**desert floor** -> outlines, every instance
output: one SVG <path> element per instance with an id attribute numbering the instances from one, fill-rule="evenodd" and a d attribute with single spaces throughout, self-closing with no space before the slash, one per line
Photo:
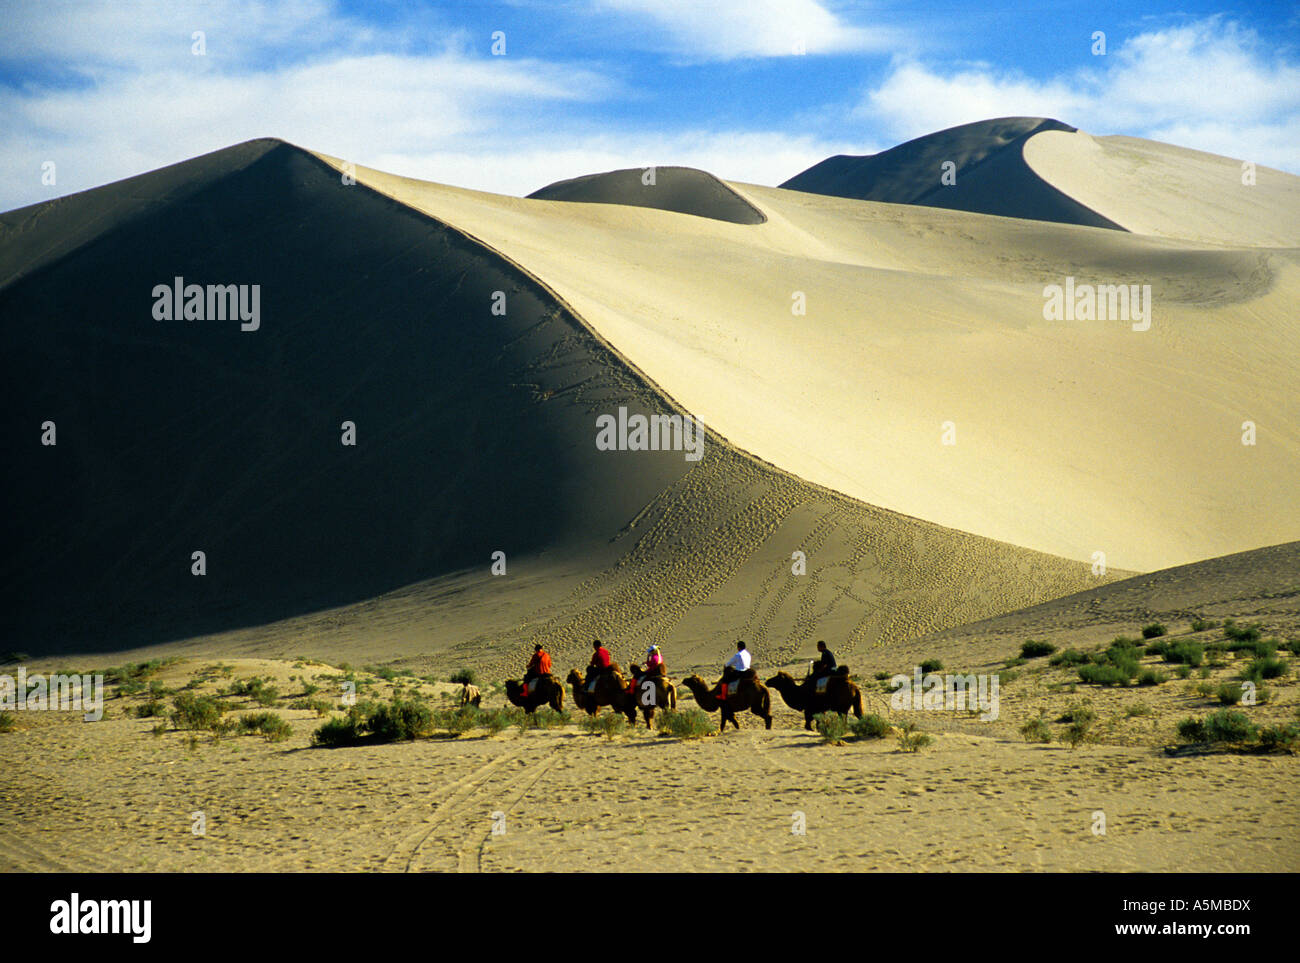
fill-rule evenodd
<path id="1" fill-rule="evenodd" d="M 1300 759 L 1293 755 L 1169 754 L 1177 720 L 1218 708 L 1204 689 L 1232 677 L 1244 662 L 1227 654 L 1220 666 L 1155 686 L 1114 689 L 1071 685 L 1072 671 L 1037 658 L 1004 674 L 999 719 L 983 723 L 968 711 L 892 711 L 882 682 L 860 673 L 867 710 L 927 732 L 935 741 L 915 754 L 902 751 L 895 736 L 835 746 L 801 730 L 801 717 L 781 704 L 770 732 L 752 715 L 741 716 L 742 730 L 687 742 L 651 734 L 644 728 L 608 739 L 573 726 L 552 730 L 517 730 L 332 749 L 311 747 L 311 734 L 320 721 L 312 710 L 285 708 L 310 681 L 326 696 L 343 673 L 309 660 L 172 661 L 151 677 L 172 688 L 198 677 L 203 692 L 256 676 L 273 681 L 283 696 L 274 710 L 292 723 L 293 736 L 276 744 L 257 736 L 191 734 L 133 714 L 147 696 L 110 697 L 106 719 L 88 724 L 72 712 L 19 712 L 19 728 L 0 736 L 0 871 L 580 871 L 803 870 L 1300 871 Z M 1040 711 L 1050 724 L 1069 706 L 1084 704 L 1098 714 L 1092 740 L 1072 749 L 1058 740 L 1046 745 L 1025 743 L 1017 728 Z M 453 685 L 352 669 L 367 698 L 385 698 L 397 684 L 440 705 L 453 699 Z M 1270 681 L 1270 702 L 1247 710 L 1259 724 L 1295 718 L 1300 687 L 1288 678 Z M 487 686 L 485 706 L 505 704 L 497 686 Z M 232 718 L 259 707 L 235 697 Z M 200 811 L 206 823 L 204 836 L 191 832 Z M 1106 833 L 1093 833 L 1101 812 Z M 807 832 L 794 833 L 801 812 Z"/>

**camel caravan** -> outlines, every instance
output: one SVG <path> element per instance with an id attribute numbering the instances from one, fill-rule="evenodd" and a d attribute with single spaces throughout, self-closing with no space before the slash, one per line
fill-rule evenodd
<path id="1" fill-rule="evenodd" d="M 537 645 L 522 680 L 507 680 L 504 691 L 509 702 L 531 713 L 545 704 L 558 712 L 563 707 L 566 684 L 571 690 L 573 704 L 593 717 L 606 705 L 635 725 L 638 709 L 648 728 L 652 728 L 656 708 L 677 708 L 677 690 L 667 675 L 665 663 L 658 646 L 650 646 L 644 665 L 632 664 L 627 675 L 597 639 L 585 674 L 574 667 L 562 684 L 552 672 L 551 658 L 542 645 Z M 839 666 L 824 642 L 818 642 L 819 657 L 801 681 L 782 670 L 764 683 L 760 681 L 744 642 L 737 643 L 737 651 L 726 663 L 720 680 L 712 685 L 695 673 L 682 680 L 701 710 L 720 713 L 720 731 L 725 731 L 728 723 L 739 729 L 737 714 L 747 710 L 764 721 L 765 729 L 772 729 L 771 690 L 775 690 L 790 708 L 805 713 L 805 729 L 812 730 L 814 716 L 829 711 L 845 715 L 852 710 L 858 719 L 863 717 L 863 694 L 850 677 L 846 666 Z"/>

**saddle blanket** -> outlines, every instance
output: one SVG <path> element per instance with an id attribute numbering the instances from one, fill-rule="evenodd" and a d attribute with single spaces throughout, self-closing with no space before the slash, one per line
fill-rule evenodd
<path id="1" fill-rule="evenodd" d="M 816 680 L 816 690 L 817 694 L 824 694 L 826 690 L 831 677 L 829 676 L 825 676 Z"/>

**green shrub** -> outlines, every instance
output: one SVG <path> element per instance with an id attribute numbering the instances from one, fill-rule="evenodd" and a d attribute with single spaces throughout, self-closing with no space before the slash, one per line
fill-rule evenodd
<path id="1" fill-rule="evenodd" d="M 257 712 L 244 715 L 238 721 L 240 735 L 258 733 L 265 736 L 267 741 L 274 742 L 282 741 L 292 735 L 292 727 L 288 722 L 276 713 L 268 712 Z"/>
<path id="2" fill-rule="evenodd" d="M 1052 739 L 1052 733 L 1050 727 L 1041 716 L 1029 720 L 1020 728 L 1020 732 L 1027 742 L 1042 743 L 1050 743 Z"/>
<path id="3" fill-rule="evenodd" d="M 516 721 L 513 711 L 526 716 L 522 709 L 513 706 L 508 708 L 500 708 L 484 710 L 478 723 L 491 734 L 498 734 Z"/>
<path id="4" fill-rule="evenodd" d="M 261 706 L 270 706 L 276 704 L 279 698 L 279 693 L 276 687 L 267 685 L 258 688 L 252 695 L 253 699 Z"/>
<path id="5" fill-rule="evenodd" d="M 1180 640 L 1167 645 L 1164 649 L 1163 655 L 1164 661 L 1171 663 L 1185 664 L 1191 667 L 1198 667 L 1203 663 L 1204 649 L 1201 643 L 1188 640 Z"/>
<path id="6" fill-rule="evenodd" d="M 304 698 L 296 700 L 290 704 L 289 708 L 293 709 L 314 711 L 317 717 L 323 717 L 329 714 L 333 707 L 329 700 L 321 698 Z"/>
<path id="7" fill-rule="evenodd" d="M 319 685 L 312 683 L 307 683 L 304 681 L 303 693 L 302 694 L 304 698 L 309 698 L 317 693 L 320 689 Z"/>
<path id="8" fill-rule="evenodd" d="M 843 744 L 843 737 L 847 734 L 849 726 L 845 716 L 837 712 L 828 711 L 814 715 L 813 722 L 815 729 L 821 736 L 824 743 L 838 745 Z"/>
<path id="9" fill-rule="evenodd" d="M 888 672 L 882 671 L 874 674 L 873 677 L 876 681 L 886 681 L 892 678 L 892 674 Z"/>
<path id="10" fill-rule="evenodd" d="M 549 706 L 543 706 L 532 713 L 536 726 L 544 729 L 561 728 L 572 723 L 572 716 L 569 710 L 563 709 L 557 711 Z"/>
<path id="11" fill-rule="evenodd" d="M 1265 727 L 1259 731 L 1259 741 L 1262 746 L 1271 751 L 1278 751 L 1295 752 L 1300 741 L 1300 726 L 1293 724 L 1284 724 L 1282 725 Z"/>
<path id="12" fill-rule="evenodd" d="M 198 730 L 213 729 L 217 726 L 226 707 L 224 703 L 212 696 L 200 696 L 188 691 L 183 691 L 173 697 L 173 710 L 171 714 L 171 721 L 174 727 L 181 729 Z"/>
<path id="13" fill-rule="evenodd" d="M 390 703 L 382 703 L 367 717 L 366 726 L 378 741 L 408 741 L 429 734 L 434 725 L 433 711 L 421 701 L 394 697 Z"/>
<path id="14" fill-rule="evenodd" d="M 1184 664 L 1182 665 L 1178 665 L 1174 670 L 1176 675 L 1181 679 L 1187 679 L 1191 675 L 1192 667 Z M 1209 677 L 1207 675 L 1202 677 Z"/>
<path id="15" fill-rule="evenodd" d="M 1066 710 L 1056 721 L 1060 723 L 1075 723 L 1090 724 L 1096 720 L 1096 713 L 1092 709 L 1082 705 L 1074 705 L 1067 708 Z"/>
<path id="16" fill-rule="evenodd" d="M 155 737 L 159 737 L 165 734 L 167 730 L 167 725 L 161 721 L 150 730 Z"/>
<path id="17" fill-rule="evenodd" d="M 1066 729 L 1063 738 L 1074 749 L 1081 743 L 1087 740 L 1095 715 L 1089 711 L 1087 715 L 1078 714 Z"/>
<path id="18" fill-rule="evenodd" d="M 134 714 L 136 718 L 163 717 L 166 713 L 165 707 L 163 703 L 155 699 L 151 700 L 135 707 Z"/>
<path id="19" fill-rule="evenodd" d="M 689 740 L 714 735 L 716 731 L 710 715 L 697 706 L 683 710 L 666 709 L 656 714 L 655 719 L 659 734 L 663 736 Z"/>
<path id="20" fill-rule="evenodd" d="M 1156 638 L 1167 634 L 1167 628 L 1164 624 L 1158 623 L 1151 623 L 1142 628 L 1142 635 L 1144 639 Z"/>
<path id="21" fill-rule="evenodd" d="M 1184 719 L 1178 725 L 1179 736 L 1188 742 L 1221 743 L 1219 742 L 1238 743 L 1252 742 L 1258 733 L 1256 727 L 1243 712 L 1224 709 L 1211 714 L 1203 719 Z"/>
<path id="22" fill-rule="evenodd" d="M 1224 638 L 1234 641 L 1253 643 L 1260 640 L 1263 628 L 1261 623 L 1253 623 L 1243 626 L 1239 625 L 1232 619 L 1227 619 L 1224 624 Z"/>
<path id="23" fill-rule="evenodd" d="M 1023 656 L 1007 660 L 1004 665 L 1009 668 L 1021 666 L 1027 663 L 1028 660 Z"/>
<path id="24" fill-rule="evenodd" d="M 1107 664 L 1093 664 L 1083 665 L 1078 668 L 1079 680 L 1085 683 L 1106 686 L 1125 685 L 1138 674 L 1138 667 L 1135 662 L 1130 664 L 1126 663 L 1121 665 Z"/>
<path id="25" fill-rule="evenodd" d="M 868 713 L 850 723 L 850 730 L 856 738 L 864 739 L 882 738 L 890 734 L 891 727 L 888 721 L 879 715 Z"/>
<path id="26" fill-rule="evenodd" d="M 942 671 L 944 667 L 942 661 L 938 659 L 927 659 L 920 663 L 921 672 L 925 674 Z"/>
<path id="27" fill-rule="evenodd" d="M 1152 714 L 1150 707 L 1142 703 L 1136 703 L 1127 707 L 1125 715 L 1130 718 L 1136 717 L 1144 717 Z"/>
<path id="28" fill-rule="evenodd" d="M 1029 639 L 1022 644 L 1020 653 L 1023 658 L 1034 658 L 1051 655 L 1056 652 L 1056 647 L 1046 641 Z"/>
<path id="29" fill-rule="evenodd" d="M 1216 693 L 1219 702 L 1224 705 L 1235 705 L 1239 704 L 1243 693 L 1243 688 L 1240 683 L 1234 682 L 1229 682 L 1219 686 Z"/>
<path id="30" fill-rule="evenodd" d="M 1152 686 L 1161 684 L 1167 681 L 1167 677 L 1162 673 L 1152 669 L 1144 669 L 1138 674 L 1137 683 L 1140 686 Z"/>
<path id="31" fill-rule="evenodd" d="M 1191 622 L 1191 631 L 1197 633 L 1203 632 L 1217 627 L 1218 623 L 1214 621 L 1198 618 L 1194 618 Z"/>
<path id="32" fill-rule="evenodd" d="M 329 719 L 314 732 L 312 738 L 313 746 L 336 747 L 354 744 L 360 740 L 361 736 L 358 719 L 351 715 L 343 717 Z"/>
<path id="33" fill-rule="evenodd" d="M 13 731 L 17 728 L 17 717 L 13 712 L 5 711 L 0 711 L 0 733 L 5 733 Z"/>
<path id="34" fill-rule="evenodd" d="M 475 671 L 471 668 L 461 668 L 451 675 L 449 682 L 456 684 L 461 684 L 476 685 L 477 678 Z"/>
<path id="35" fill-rule="evenodd" d="M 917 752 L 922 748 L 931 744 L 933 740 L 930 734 L 916 730 L 915 724 L 909 722 L 903 726 L 898 736 L 900 750 L 906 752 Z"/>
<path id="36" fill-rule="evenodd" d="M 1286 674 L 1288 667 L 1286 661 L 1275 657 L 1258 657 L 1253 660 L 1241 671 L 1239 678 L 1257 683 L 1265 679 L 1277 678 Z"/>
<path id="37" fill-rule="evenodd" d="M 1083 664 L 1088 661 L 1088 656 L 1078 650 L 1070 648 L 1054 655 L 1049 661 L 1049 665 L 1054 666 L 1065 666 L 1069 667 Z"/>
<path id="38" fill-rule="evenodd" d="M 593 716 L 585 716 L 581 721 L 581 727 L 584 731 L 594 734 L 603 734 L 607 739 L 611 739 L 616 735 L 621 734 L 627 730 L 628 726 L 626 717 L 619 713 L 611 711 Z"/>
<path id="39" fill-rule="evenodd" d="M 396 677 L 397 673 L 392 669 L 388 667 L 378 666 L 368 666 L 363 670 L 386 681 L 392 682 Z"/>

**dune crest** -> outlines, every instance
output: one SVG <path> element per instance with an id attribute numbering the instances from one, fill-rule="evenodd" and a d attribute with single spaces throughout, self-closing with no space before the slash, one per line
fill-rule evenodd
<path id="1" fill-rule="evenodd" d="M 584 176 L 553 183 L 527 196 L 531 199 L 633 206 L 686 214 L 739 224 L 758 224 L 767 219 L 763 212 L 714 175 L 693 168 L 666 166 L 662 167 L 626 169 Z"/>

